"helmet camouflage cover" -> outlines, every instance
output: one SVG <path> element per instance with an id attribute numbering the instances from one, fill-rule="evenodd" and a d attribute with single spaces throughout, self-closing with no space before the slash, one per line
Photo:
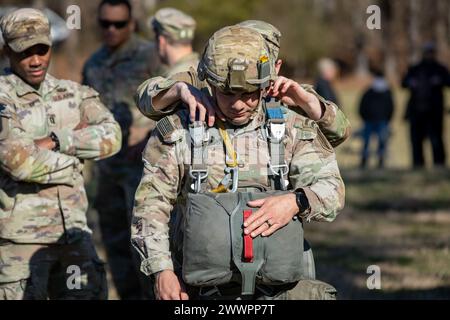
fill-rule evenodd
<path id="1" fill-rule="evenodd" d="M 250 28 L 239 26 L 231 26 L 222 28 L 218 31 L 210 38 L 204 51 L 198 67 L 198 73 L 200 80 L 206 80 L 210 85 L 215 87 L 224 92 L 253 92 L 268 87 L 272 76 L 269 57 L 269 50 L 265 40 L 260 33 Z"/>
<path id="2" fill-rule="evenodd" d="M 278 58 L 279 50 L 280 49 L 281 33 L 276 27 L 271 24 L 264 21 L 258 20 L 246 20 L 236 25 L 250 28 L 255 30 L 259 32 L 263 37 L 266 41 L 270 51 L 270 58 L 273 60 L 274 64 Z"/>

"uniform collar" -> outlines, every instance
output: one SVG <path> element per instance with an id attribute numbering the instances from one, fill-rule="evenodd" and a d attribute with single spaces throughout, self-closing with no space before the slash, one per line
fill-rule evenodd
<path id="1" fill-rule="evenodd" d="M 20 97 L 24 96 L 30 93 L 34 93 L 44 98 L 44 96 L 58 87 L 58 83 L 54 77 L 47 73 L 45 78 L 38 89 L 34 88 L 24 81 L 17 75 L 11 72 L 7 77 L 8 80 L 12 85 L 15 89 L 17 96 Z"/>

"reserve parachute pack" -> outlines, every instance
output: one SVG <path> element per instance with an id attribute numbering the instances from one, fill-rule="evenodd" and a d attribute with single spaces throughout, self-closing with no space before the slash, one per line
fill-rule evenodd
<path id="1" fill-rule="evenodd" d="M 268 166 L 272 185 L 270 189 L 260 186 L 239 186 L 238 181 L 239 177 L 238 156 L 235 151 L 223 125 L 219 125 L 219 130 L 226 152 L 226 161 L 225 176 L 218 187 L 210 191 L 205 190 L 204 183 L 208 175 L 208 168 L 206 164 L 207 150 L 207 141 L 204 126 L 197 122 L 190 126 L 192 163 L 189 174 L 192 181 L 192 192 L 188 193 L 186 201 L 186 214 L 184 224 L 182 273 L 184 281 L 189 285 L 198 287 L 217 286 L 233 282 L 242 283 L 242 295 L 254 295 L 256 285 L 278 286 L 297 283 L 302 278 L 303 248 L 303 229 L 301 220 L 296 217 L 288 224 L 268 237 L 259 236 L 253 239 L 243 233 L 243 222 L 258 209 L 246 206 L 249 201 L 287 193 L 288 185 L 287 175 L 289 168 L 285 160 L 283 138 L 286 132 L 284 115 L 279 103 L 275 105 L 263 102 L 266 113 L 266 121 L 263 128 L 269 143 L 270 162 Z"/>

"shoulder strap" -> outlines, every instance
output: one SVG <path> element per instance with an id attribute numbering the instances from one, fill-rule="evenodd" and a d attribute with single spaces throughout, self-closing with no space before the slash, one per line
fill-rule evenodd
<path id="1" fill-rule="evenodd" d="M 206 179 L 208 175 L 207 158 L 207 153 L 206 144 L 208 140 L 208 135 L 205 129 L 204 123 L 200 121 L 196 121 L 189 125 L 189 131 L 191 139 L 191 163 L 189 173 L 194 182 L 194 191 L 197 193 L 202 190 L 202 180 Z"/>
<path id="2" fill-rule="evenodd" d="M 286 123 L 281 105 L 281 103 L 273 98 L 265 99 L 263 101 L 263 102 L 266 113 L 266 133 L 269 145 L 270 158 L 269 171 L 273 191 L 274 190 L 286 190 L 288 182 L 287 177 L 289 169 L 285 159 L 285 149 L 283 141 L 286 131 Z"/>

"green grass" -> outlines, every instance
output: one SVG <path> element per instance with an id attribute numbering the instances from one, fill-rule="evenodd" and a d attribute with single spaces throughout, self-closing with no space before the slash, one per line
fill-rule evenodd
<path id="1" fill-rule="evenodd" d="M 329 282 L 336 286 L 340 294 L 339 298 L 352 299 L 437 299 L 450 297 L 450 256 L 449 252 L 450 242 L 450 178 L 450 171 L 423 172 L 393 171 L 378 171 L 376 175 L 352 170 L 344 170 L 343 174 L 347 189 L 347 206 L 333 223 L 312 223 L 305 226 L 305 233 L 313 248 L 315 255 L 318 278 Z M 368 290 L 366 286 L 367 274 L 367 267 L 374 264 L 381 267 L 382 290 Z M 412 185 L 417 185 L 419 189 L 414 192 Z"/>

